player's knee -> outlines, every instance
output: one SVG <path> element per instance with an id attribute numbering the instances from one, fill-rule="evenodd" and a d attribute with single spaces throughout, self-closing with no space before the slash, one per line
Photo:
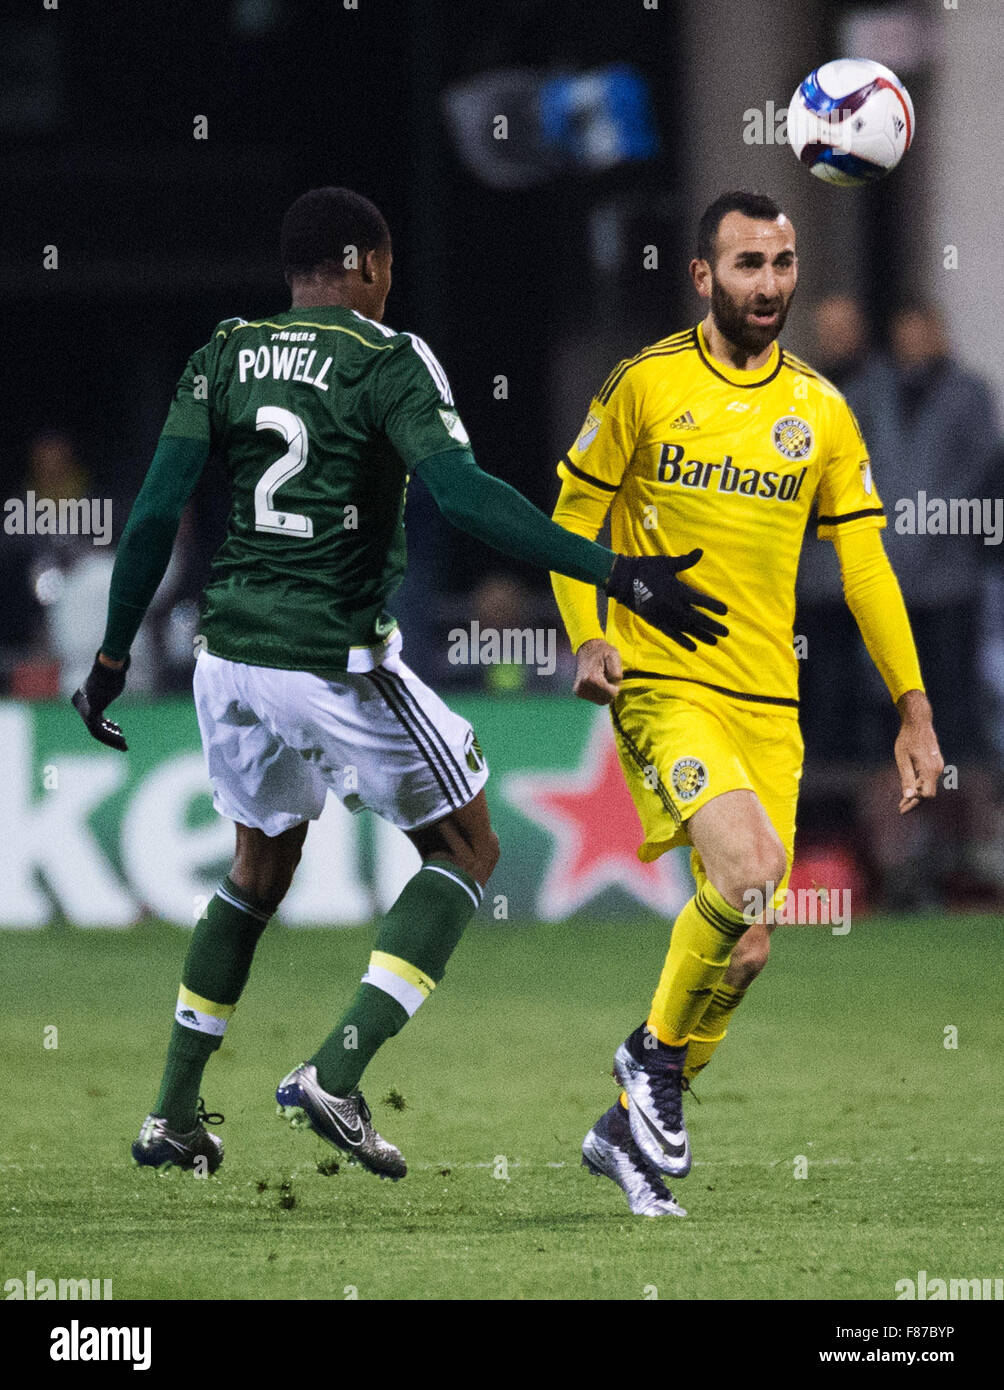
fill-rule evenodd
<path id="1" fill-rule="evenodd" d="M 303 837 L 290 834 L 270 839 L 262 837 L 254 842 L 239 839 L 231 877 L 236 887 L 244 891 L 259 908 L 271 915 L 277 910 L 290 887 L 294 873 L 302 855 Z"/>
<path id="2" fill-rule="evenodd" d="M 497 836 L 490 830 L 465 843 L 452 845 L 449 850 L 448 859 L 469 874 L 483 887 L 486 885 L 498 861 L 500 853 L 500 844 Z M 424 862 L 434 862 L 440 855 L 438 848 L 431 853 L 423 854 Z"/>
<path id="3" fill-rule="evenodd" d="M 733 908 L 744 911 L 759 904 L 752 916 L 757 916 L 766 906 L 776 887 L 783 879 L 787 866 L 784 848 L 776 837 L 764 835 L 756 838 L 738 849 L 722 877 L 724 881 L 715 885 Z"/>
<path id="4" fill-rule="evenodd" d="M 235 864 L 231 877 L 237 888 L 246 894 L 256 907 L 270 916 L 278 909 L 290 886 L 295 865 L 289 866 L 282 864 L 267 866 L 258 865 L 252 873 L 241 872 L 239 865 Z"/>

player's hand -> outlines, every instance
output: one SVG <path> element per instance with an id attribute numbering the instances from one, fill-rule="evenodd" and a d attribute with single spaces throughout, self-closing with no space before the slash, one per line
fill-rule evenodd
<path id="1" fill-rule="evenodd" d="M 895 745 L 895 758 L 900 775 L 902 794 L 898 809 L 901 815 L 914 809 L 921 799 L 931 799 L 936 795 L 938 779 L 944 768 L 944 762 L 933 726 L 931 706 L 921 691 L 905 692 L 898 703 L 902 724 Z"/>
<path id="2" fill-rule="evenodd" d="M 84 685 L 72 696 L 72 703 L 79 713 L 92 736 L 99 741 L 116 750 L 126 752 L 128 745 L 118 724 L 104 718 L 105 708 L 119 696 L 124 688 L 129 661 L 128 657 L 121 663 L 111 666 L 102 661 L 100 652 Z"/>
<path id="3" fill-rule="evenodd" d="M 608 595 L 644 619 L 687 651 L 697 650 L 695 639 L 709 645 L 715 645 L 719 636 L 728 636 L 728 629 L 698 609 L 725 616 L 727 608 L 721 601 L 692 588 L 677 577 L 680 571 L 691 568 L 701 559 L 703 552 L 699 547 L 685 555 L 632 557 L 618 554 L 604 588 Z"/>
<path id="4" fill-rule="evenodd" d="M 616 697 L 623 674 L 623 666 L 619 651 L 603 639 L 591 639 L 580 646 L 577 653 L 577 669 L 572 691 L 578 697 L 600 705 L 607 705 Z"/>

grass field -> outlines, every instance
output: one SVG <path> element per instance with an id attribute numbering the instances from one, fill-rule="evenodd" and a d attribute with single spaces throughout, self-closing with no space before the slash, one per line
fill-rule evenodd
<path id="1" fill-rule="evenodd" d="M 155 925 L 128 932 L 60 931 L 3 934 L 1 1277 L 111 1277 L 116 1298 L 310 1298 L 421 1299 L 892 1298 L 898 1278 L 1000 1275 L 1000 1247 L 994 1225 L 1001 1198 L 999 924 L 985 917 L 863 920 L 842 938 L 823 927 L 778 928 L 773 957 L 687 1107 L 697 1163 L 676 1193 L 690 1212 L 688 1220 L 632 1218 L 619 1191 L 580 1168 L 578 1147 L 585 1129 L 616 1094 L 608 1073 L 614 1047 L 642 1015 L 663 957 L 665 927 L 634 922 L 469 930 L 437 995 L 375 1061 L 364 1084 L 379 1128 L 402 1147 L 412 1171 L 395 1186 L 344 1164 L 332 1175 L 317 1170 L 335 1151 L 274 1118 L 273 1086 L 330 1027 L 365 963 L 370 932 L 270 930 L 225 1046 L 207 1073 L 206 1104 L 225 1113 L 226 1161 L 217 1177 L 161 1176 L 132 1166 L 127 1149 L 155 1093 L 186 937 L 179 929 Z M 45 1026 L 58 1026 L 58 1048 L 43 1048 Z M 943 1046 L 948 1025 L 958 1028 L 958 1048 Z M 808 1177 L 793 1177 L 798 1155 L 808 1158 Z M 405 1101 L 403 1110 L 384 1103 L 393 1090 Z"/>

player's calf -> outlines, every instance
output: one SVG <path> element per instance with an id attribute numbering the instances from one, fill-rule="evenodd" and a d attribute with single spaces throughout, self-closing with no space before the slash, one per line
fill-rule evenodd
<path id="1" fill-rule="evenodd" d="M 432 824 L 407 833 L 423 858 L 423 865 L 407 884 L 379 927 L 367 970 L 348 1009 L 309 1061 L 315 1066 L 320 1087 L 338 1097 L 349 1097 L 357 1090 L 365 1070 L 380 1047 L 403 1028 L 442 981 L 449 960 L 466 927 L 483 900 L 484 886 L 498 858 L 498 842 L 491 827 L 483 790 L 468 803 Z"/>
<path id="2" fill-rule="evenodd" d="M 721 983 L 732 990 L 745 990 L 753 981 L 766 965 L 770 948 L 770 937 L 767 927 L 761 922 L 756 922 L 740 937 L 733 951 L 729 965 Z"/>

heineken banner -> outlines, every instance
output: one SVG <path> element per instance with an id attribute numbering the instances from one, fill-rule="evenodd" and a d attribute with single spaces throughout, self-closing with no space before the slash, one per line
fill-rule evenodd
<path id="1" fill-rule="evenodd" d="M 125 756 L 90 741 L 69 702 L 28 704 L 0 702 L 0 882 L 0 928 L 37 930 L 58 919 L 81 928 L 126 928 L 149 916 L 192 927 L 230 863 L 234 828 L 214 812 L 191 699 L 121 701 L 115 708 L 131 744 Z M 492 772 L 486 791 L 503 852 L 481 911 L 499 920 L 559 920 L 573 915 L 648 911 L 672 918 L 692 890 L 685 852 L 674 852 L 647 866 L 637 859 L 640 825 L 621 775 L 607 712 L 568 697 L 480 697 L 450 701 L 473 723 Z M 293 885 L 277 916 L 288 926 L 346 926 L 370 920 L 389 906 L 419 861 L 404 834 L 367 812 L 353 816 L 330 794 L 324 814 L 311 827 Z"/>

